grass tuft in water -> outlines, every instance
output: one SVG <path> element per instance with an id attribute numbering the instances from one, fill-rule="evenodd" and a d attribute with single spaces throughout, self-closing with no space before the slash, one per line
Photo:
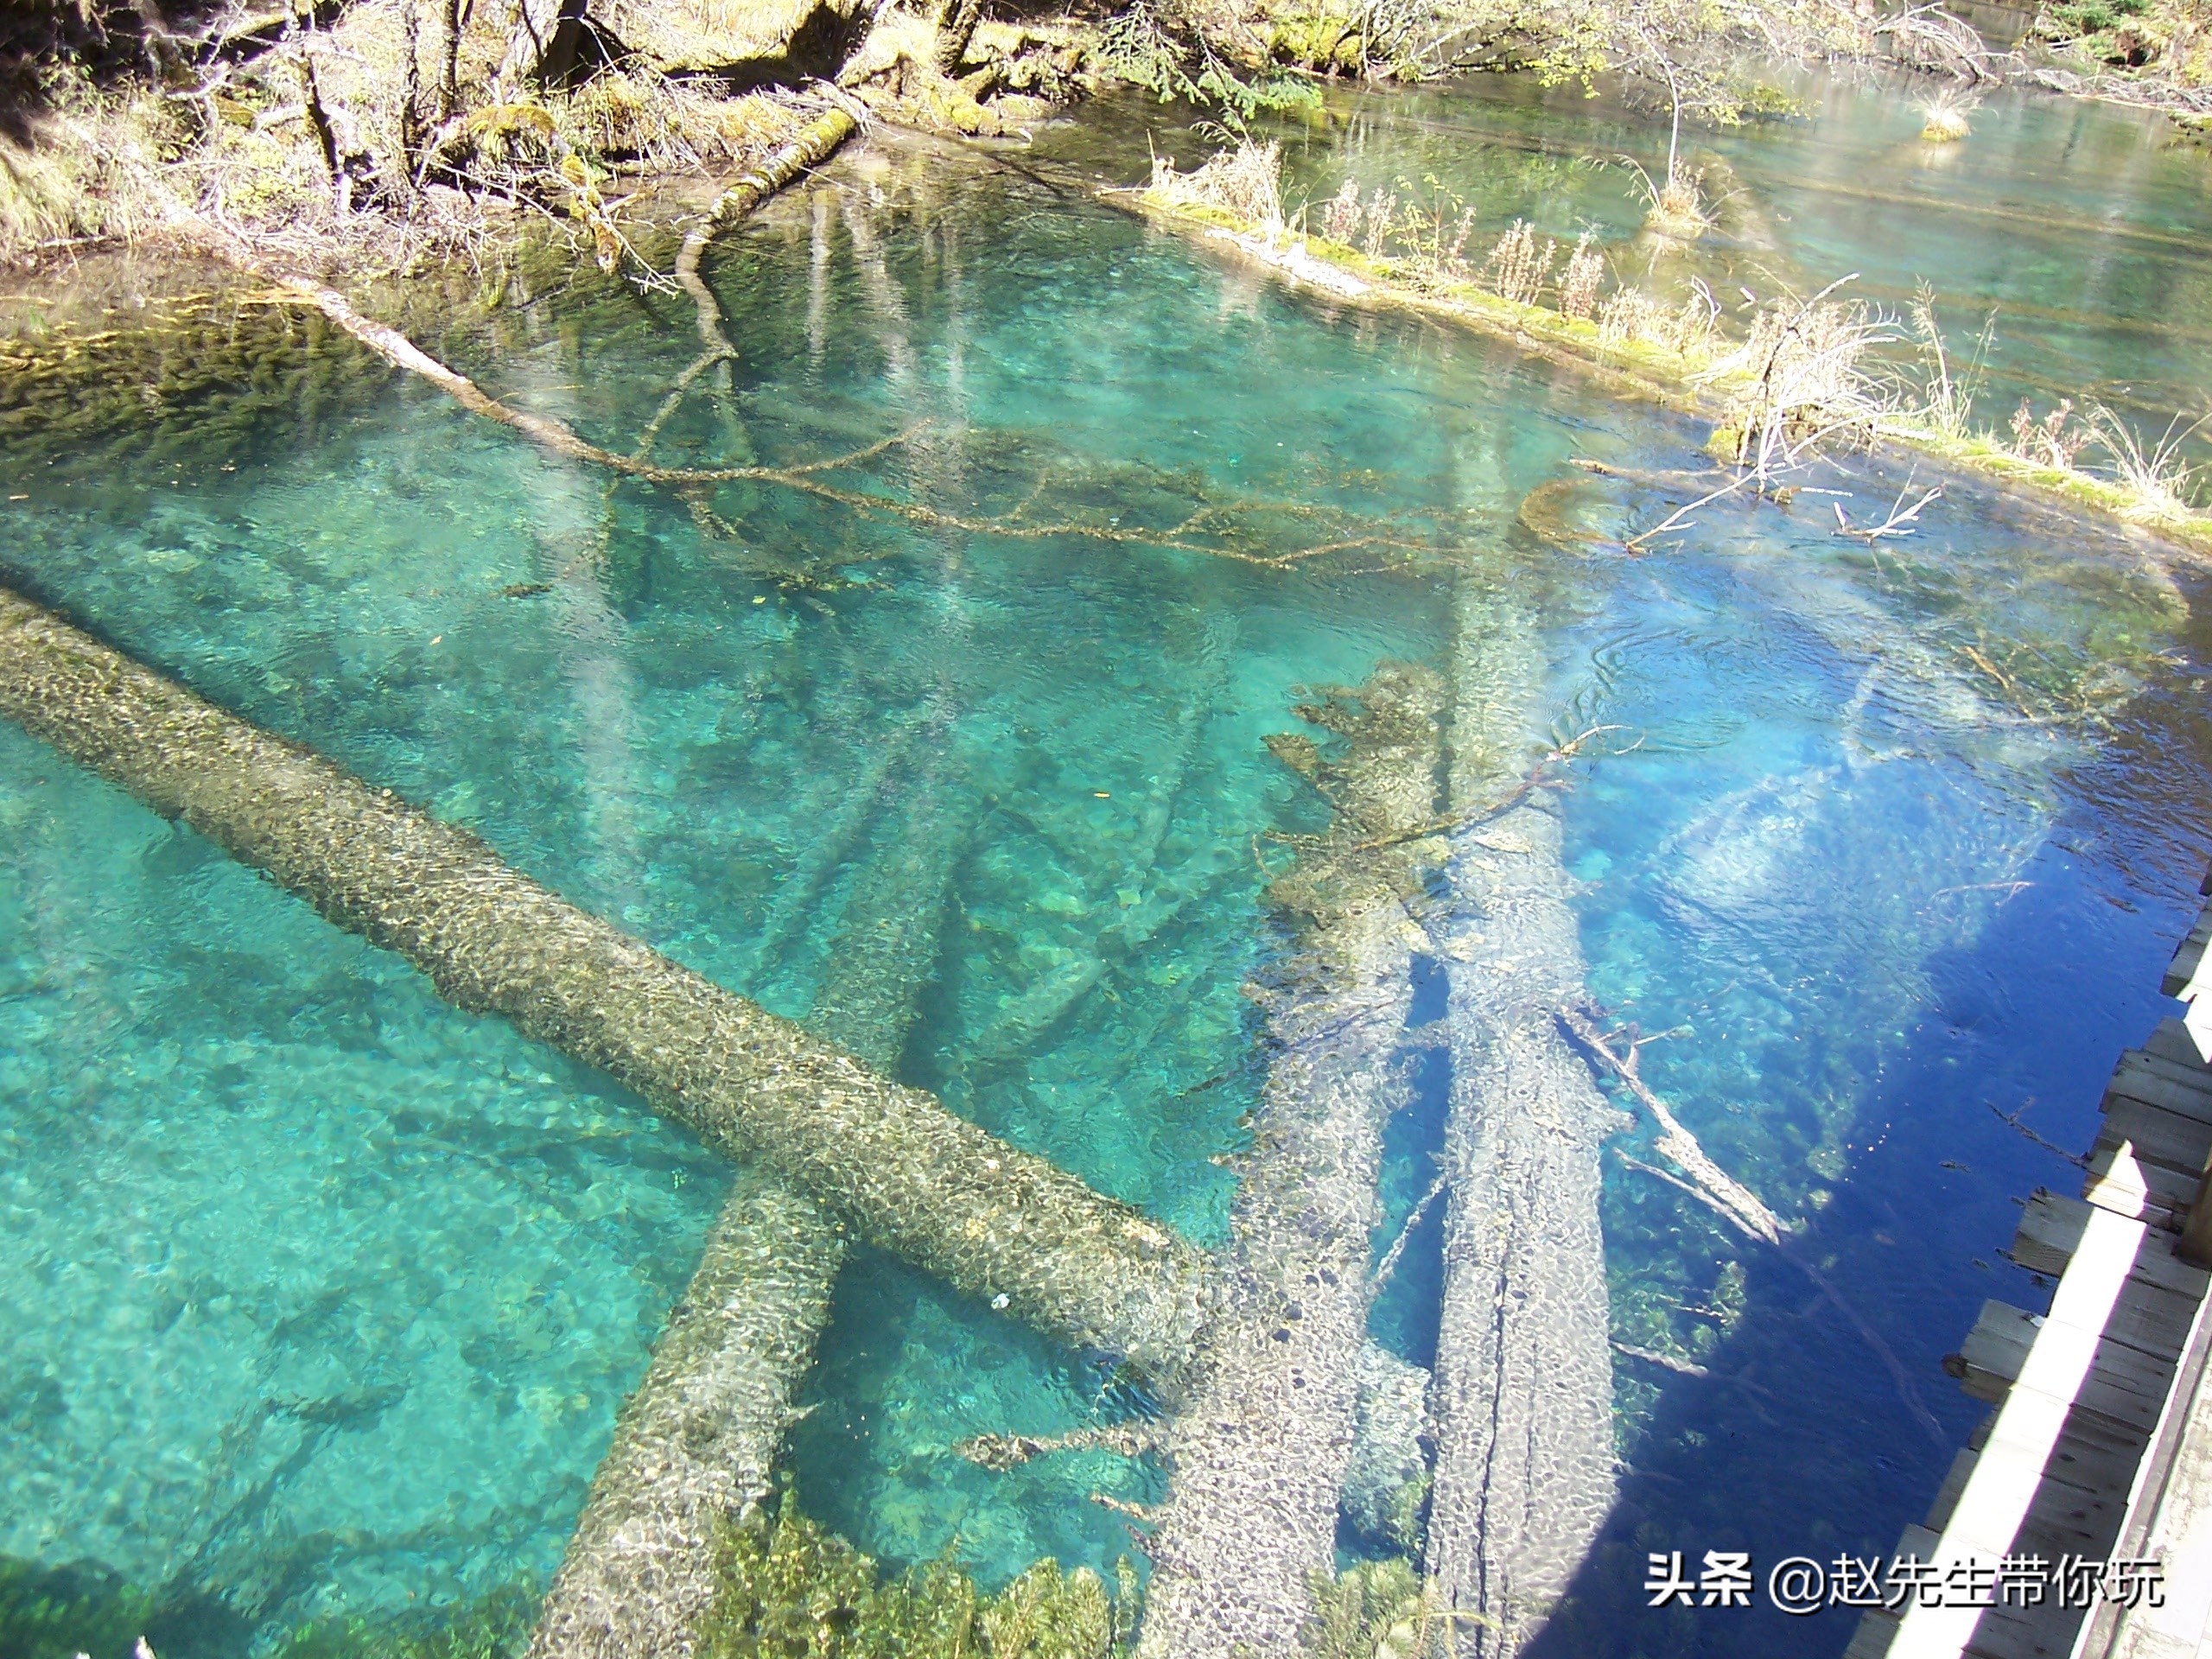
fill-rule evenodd
<path id="1" fill-rule="evenodd" d="M 1312 1579 L 1315 1612 L 1301 1648 L 1307 1659 L 1427 1659 L 1447 1653 L 1446 1634 L 1456 1617 L 1440 1605 L 1434 1591 L 1404 1559 L 1357 1564 L 1338 1576 L 1317 1572 Z"/>

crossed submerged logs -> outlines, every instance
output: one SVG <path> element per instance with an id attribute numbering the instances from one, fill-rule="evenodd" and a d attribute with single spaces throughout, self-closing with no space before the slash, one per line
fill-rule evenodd
<path id="1" fill-rule="evenodd" d="M 1460 1656 L 1511 1656 L 1533 1639 L 1586 1554 L 1611 1505 L 1616 1484 L 1609 1306 L 1599 1211 L 1601 1141 L 1623 1124 L 1560 1032 L 1556 1013 L 1584 1001 L 1582 962 L 1560 850 L 1561 823 L 1544 791 L 1528 787 L 1527 760 L 1541 722 L 1545 657 L 1530 615 L 1516 597 L 1471 578 L 1461 586 L 1450 787 L 1454 806 L 1469 823 L 1454 843 L 1450 880 L 1455 918 L 1445 950 L 1452 1081 L 1444 1157 L 1449 1179 L 1442 1319 L 1431 1400 L 1437 1447 L 1424 1565 Z"/>
<path id="2" fill-rule="evenodd" d="M 1382 560 L 1377 569 L 1397 569 L 1434 546 L 1351 523 L 1312 542 L 1273 553 L 1236 544 L 1228 507 L 1200 506 L 1178 523 L 1155 529 L 1123 526 L 1116 520 L 1077 519 L 1042 523 L 1026 520 L 1019 512 L 999 518 L 974 516 L 830 480 L 907 444 L 928 425 L 927 422 L 835 457 L 793 465 L 673 466 L 652 459 L 649 442 L 628 455 L 594 444 L 559 422 L 505 404 L 397 331 L 361 315 L 341 293 L 304 277 L 277 274 L 264 299 L 310 308 L 391 364 L 430 382 L 470 413 L 506 426 L 556 456 L 676 490 L 694 504 L 703 527 L 721 533 L 713 513 L 697 507 L 697 492 L 711 486 L 751 482 L 780 488 L 866 515 L 895 518 L 919 527 L 1026 543 L 1076 540 L 1187 553 L 1281 571 L 1355 552 Z M 701 375 L 734 354 L 702 283 L 694 290 L 705 348 L 679 378 L 647 430 L 656 434 Z M 1274 509 L 1259 503 L 1248 511 L 1255 520 L 1265 519 Z M 1321 517 L 1302 505 L 1290 510 L 1300 520 Z"/>
<path id="3" fill-rule="evenodd" d="M 405 957 L 457 1007 L 506 1015 L 521 1031 L 614 1077 L 667 1116 L 741 1160 L 756 1160 L 870 1241 L 1071 1344 L 1108 1350 L 1152 1372 L 1172 1375 L 1186 1355 L 1199 1320 L 1206 1263 L 1172 1230 L 947 1112 L 929 1095 L 891 1082 L 854 1057 L 686 969 L 509 868 L 474 835 L 440 822 L 308 750 L 251 725 L 105 645 L 23 596 L 0 588 L 0 714 L 303 897 L 331 922 Z"/>
<path id="4" fill-rule="evenodd" d="M 1189 1395 L 1161 1437 L 1172 1478 L 1148 1550 L 1155 1565 L 1138 1653 L 1151 1659 L 1212 1659 L 1294 1651 L 1313 1608 L 1313 1580 L 1332 1569 L 1340 1501 L 1348 1494 L 1373 1525 L 1410 1516 L 1420 1500 L 1394 1501 L 1378 1489 L 1413 1487 L 1421 1471 L 1419 1410 L 1392 1410 L 1408 1397 L 1396 1365 L 1364 1340 L 1384 1125 L 1400 1090 L 1395 1064 L 1411 1002 L 1411 943 L 1424 938 L 1406 910 L 1446 851 L 1435 836 L 1444 686 L 1432 670 L 1388 665 L 1360 689 L 1298 711 L 1346 741 L 1343 760 L 1325 761 L 1310 738 L 1275 739 L 1275 752 L 1311 779 L 1338 811 L 1331 836 L 1303 844 L 1296 866 L 1270 887 L 1270 900 L 1298 918 L 1305 938 L 1268 1027 L 1275 1052 L 1237 1197 L 1219 1305 L 1203 1332 Z"/>

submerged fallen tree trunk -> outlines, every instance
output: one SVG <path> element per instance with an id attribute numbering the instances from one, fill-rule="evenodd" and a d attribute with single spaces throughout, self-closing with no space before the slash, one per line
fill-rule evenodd
<path id="1" fill-rule="evenodd" d="M 767 1496 L 774 1461 L 826 1316 L 844 1244 L 835 1223 L 819 1206 L 758 1169 L 741 1172 L 705 1243 L 701 1263 L 673 1311 L 640 1386 L 625 1406 L 561 1567 L 548 1592 L 526 1659 L 690 1659 L 720 1589 L 716 1558 L 722 1530 Z"/>
<path id="2" fill-rule="evenodd" d="M 1388 1358 L 1364 1351 L 1370 1237 L 1378 1221 L 1382 1133 L 1397 1087 L 1394 1066 L 1411 1000 L 1408 899 L 1440 857 L 1444 843 L 1420 834 L 1437 818 L 1442 685 L 1427 670 L 1385 668 L 1355 696 L 1300 712 L 1347 739 L 1346 760 L 1326 765 L 1306 739 L 1281 741 L 1276 751 L 1313 778 L 1338 809 L 1337 829 L 1270 892 L 1311 926 L 1295 969 L 1300 976 L 1269 1022 L 1276 1051 L 1236 1206 L 1220 1308 L 1204 1332 L 1191 1395 L 1166 1434 L 1171 1485 L 1149 1548 L 1154 1567 L 1139 1654 L 1152 1659 L 1218 1659 L 1294 1654 L 1313 1607 L 1313 1578 L 1332 1568 L 1339 1504 L 1360 1428 L 1380 1420 L 1417 1433 L 1417 1414 L 1389 1413 Z M 1373 1451 L 1364 1458 L 1361 1486 L 1374 1513 L 1392 1508 L 1367 1490 L 1406 1459 Z"/>
<path id="3" fill-rule="evenodd" d="M 666 1115 L 741 1160 L 755 1159 L 844 1220 L 855 1233 L 1067 1342 L 1122 1354 L 1146 1370 L 1172 1373 L 1186 1356 L 1199 1319 L 1206 1264 L 1173 1231 L 951 1115 L 925 1093 L 889 1082 L 856 1058 L 691 972 L 507 868 L 484 842 L 222 709 L 92 639 L 22 596 L 0 588 L 0 713 L 303 897 L 332 922 L 406 957 L 458 1007 L 507 1015 L 522 1031 L 615 1077 Z"/>
<path id="4" fill-rule="evenodd" d="M 1608 1298 L 1599 1213 L 1600 1143 L 1620 1122 L 1558 1027 L 1557 1012 L 1583 1001 L 1583 968 L 1560 851 L 1560 823 L 1543 791 L 1525 787 L 1526 765 L 1541 722 L 1545 658 L 1528 612 L 1512 598 L 1469 581 L 1461 594 L 1451 783 L 1454 809 L 1476 817 L 1455 843 L 1450 877 L 1456 924 L 1446 947 L 1452 1088 L 1445 1156 L 1451 1189 L 1446 1221 L 1444 1305 L 1431 1402 L 1438 1446 L 1426 1550 L 1426 1572 L 1450 1621 L 1454 1653 L 1491 1659 L 1519 1652 L 1538 1632 L 1591 1545 L 1614 1499 L 1615 1471 Z"/>
<path id="5" fill-rule="evenodd" d="M 525 1659 L 691 1659 L 721 1587 L 716 1557 L 722 1533 L 764 1499 L 795 1395 L 811 1360 L 845 1249 L 841 1230 L 817 1205 L 757 1171 L 742 1173 L 705 1243 L 701 1263 L 656 1347 L 644 1383 L 626 1404 L 562 1566 L 550 1589 Z M 830 978 L 808 1022 L 886 1073 L 894 1067 L 918 1010 L 918 995 L 934 964 L 952 874 L 977 822 L 971 797 L 944 763 L 924 765 L 902 836 L 868 868 L 837 938 Z M 859 785 L 871 808 L 881 804 L 882 779 L 865 772 Z"/>

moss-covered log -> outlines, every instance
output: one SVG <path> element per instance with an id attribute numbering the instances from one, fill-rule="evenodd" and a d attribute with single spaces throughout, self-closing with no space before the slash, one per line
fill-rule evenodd
<path id="1" fill-rule="evenodd" d="M 1599 1212 L 1600 1142 L 1619 1122 L 1558 1027 L 1557 1012 L 1583 999 L 1582 965 L 1554 805 L 1523 782 L 1543 721 L 1544 654 L 1528 610 L 1513 597 L 1470 578 L 1462 590 L 1452 764 L 1453 807 L 1473 820 L 1455 843 L 1450 874 L 1455 918 L 1446 950 L 1452 1081 L 1445 1158 L 1452 1185 L 1446 1220 L 1444 1305 L 1431 1403 L 1438 1439 L 1425 1567 L 1442 1605 L 1456 1614 L 1452 1637 L 1458 1655 L 1511 1656 L 1532 1639 L 1571 1579 L 1612 1503 L 1614 1478 L 1609 1310 Z"/>
<path id="2" fill-rule="evenodd" d="M 1157 1373 L 1183 1360 L 1199 1319 L 1205 1262 L 1172 1230 L 948 1113 L 929 1095 L 891 1083 L 858 1059 L 691 972 L 508 868 L 481 840 L 218 708 L 94 639 L 26 598 L 0 588 L 0 713 L 304 897 L 330 920 L 408 958 L 457 1007 L 508 1016 L 522 1030 L 631 1086 L 665 1115 L 742 1160 L 760 1159 L 796 1189 L 821 1201 L 863 1236 L 1062 1339 L 1118 1353 Z"/>
<path id="3" fill-rule="evenodd" d="M 1151 1659 L 1220 1659 L 1293 1653 L 1313 1611 L 1313 1579 L 1333 1568 L 1338 1511 L 1362 1420 L 1388 1414 L 1361 1408 L 1362 1377 L 1390 1370 L 1364 1350 L 1370 1237 L 1382 1216 L 1378 1192 L 1383 1129 L 1397 1090 L 1394 1069 L 1411 1001 L 1410 941 L 1421 938 L 1405 907 L 1443 854 L 1436 838 L 1443 685 L 1431 671 L 1388 666 L 1356 692 L 1300 711 L 1346 741 L 1344 759 L 1325 762 L 1309 739 L 1279 740 L 1276 751 L 1313 777 L 1338 812 L 1328 841 L 1307 849 L 1270 896 L 1303 921 L 1305 941 L 1268 1028 L 1276 1051 L 1236 1205 L 1221 1308 L 1205 1331 L 1191 1396 L 1165 1441 L 1172 1479 L 1150 1549 L 1155 1567 L 1139 1652 Z M 1363 1491 L 1397 1459 L 1377 1450 L 1363 1460 Z"/>

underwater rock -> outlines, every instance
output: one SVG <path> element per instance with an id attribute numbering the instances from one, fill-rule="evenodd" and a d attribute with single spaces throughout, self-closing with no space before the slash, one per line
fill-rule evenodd
<path id="1" fill-rule="evenodd" d="M 1450 876 L 1455 915 L 1446 966 L 1452 1085 L 1444 1160 L 1452 1182 L 1445 1226 L 1445 1297 L 1431 1404 L 1438 1442 L 1424 1567 L 1447 1610 L 1472 1617 L 1452 1622 L 1456 1654 L 1510 1656 L 1531 1641 L 1572 1578 L 1613 1502 L 1615 1478 L 1609 1307 L 1599 1212 L 1600 1142 L 1620 1122 L 1560 1032 L 1555 1012 L 1583 999 L 1583 969 L 1555 810 L 1542 792 L 1522 791 L 1526 762 L 1541 724 L 1545 659 L 1529 614 L 1512 598 L 1470 582 L 1463 588 L 1452 739 L 1452 804 L 1474 821 L 1456 840 Z"/>
<path id="2" fill-rule="evenodd" d="M 760 1160 L 870 1240 L 1071 1344 L 1098 1347 L 1165 1374 L 1185 1358 L 1198 1321 L 1207 1269 L 1203 1258 L 1169 1229 L 951 1115 L 925 1093 L 891 1083 L 857 1059 L 691 972 L 507 868 L 484 842 L 215 706 L 105 645 L 22 596 L 0 588 L 0 713 L 301 895 L 328 919 L 408 958 L 458 1007 L 507 1015 L 522 1031 L 608 1073 L 735 1158 Z"/>
<path id="3" fill-rule="evenodd" d="M 1433 865 L 1444 686 L 1431 670 L 1385 665 L 1357 693 L 1337 692 L 1298 713 L 1346 742 L 1342 761 L 1316 761 L 1311 776 L 1338 812 L 1330 837 L 1302 849 L 1296 868 L 1271 887 L 1270 898 L 1303 918 L 1295 985 L 1274 1009 L 1268 1033 L 1275 1050 L 1235 1209 L 1221 1306 L 1205 1330 L 1190 1395 L 1167 1431 L 1170 1487 L 1149 1548 L 1155 1566 L 1138 1652 L 1161 1659 L 1217 1659 L 1293 1653 L 1313 1607 L 1312 1583 L 1333 1567 L 1339 1503 L 1353 1465 L 1364 1353 L 1371 1236 L 1379 1215 L 1382 1128 L 1400 1092 L 1395 1062 L 1411 1002 L 1411 940 L 1420 938 L 1405 909 Z M 1363 1462 L 1361 1491 L 1368 1508 L 1389 1508 L 1376 1485 L 1388 1456 Z"/>

